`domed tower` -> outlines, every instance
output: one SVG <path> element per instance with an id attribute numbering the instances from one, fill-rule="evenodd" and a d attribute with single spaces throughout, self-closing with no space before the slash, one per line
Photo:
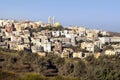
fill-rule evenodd
<path id="1" fill-rule="evenodd" d="M 55 22 L 53 25 L 53 27 L 58 27 L 62 25 L 58 22 Z"/>

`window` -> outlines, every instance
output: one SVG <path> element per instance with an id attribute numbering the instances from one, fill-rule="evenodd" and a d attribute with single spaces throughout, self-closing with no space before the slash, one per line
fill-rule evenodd
<path id="1" fill-rule="evenodd" d="M 82 53 L 82 57 L 85 57 L 85 53 Z"/>

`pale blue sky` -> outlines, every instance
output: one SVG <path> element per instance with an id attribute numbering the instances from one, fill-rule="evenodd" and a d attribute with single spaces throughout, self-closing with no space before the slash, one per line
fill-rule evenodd
<path id="1" fill-rule="evenodd" d="M 0 18 L 5 19 L 20 19 L 37 20 L 42 20 L 45 22 L 47 22 L 47 17 L 50 16 L 55 16 L 57 21 L 61 22 L 64 25 L 68 25 L 66 26 L 73 25 L 84 26 L 89 28 L 102 29 L 108 30 L 111 31 L 115 31 L 120 32 L 120 0 L 0 0 Z"/>

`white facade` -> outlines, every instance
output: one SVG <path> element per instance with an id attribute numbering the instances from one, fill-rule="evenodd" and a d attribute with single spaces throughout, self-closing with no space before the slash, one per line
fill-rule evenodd
<path id="1" fill-rule="evenodd" d="M 115 55 L 115 51 L 111 50 L 106 50 L 105 53 L 107 55 Z"/>
<path id="2" fill-rule="evenodd" d="M 101 49 L 102 47 L 102 43 L 99 41 L 95 41 L 94 44 Z"/>
<path id="3" fill-rule="evenodd" d="M 51 42 L 45 42 L 47 43 L 43 43 L 42 47 L 43 46 L 45 52 L 51 52 L 52 51 L 51 48 L 52 44 L 51 46 Z"/>
<path id="4" fill-rule="evenodd" d="M 4 26 L 3 25 L 4 20 L 0 20 L 0 26 Z"/>
<path id="5" fill-rule="evenodd" d="M 60 35 L 60 31 L 52 31 L 52 36 L 57 37 L 61 36 Z"/>
<path id="6" fill-rule="evenodd" d="M 120 42 L 120 37 L 103 37 L 99 38 L 99 39 L 103 45 L 104 44 L 107 42 L 109 43 L 112 42 Z"/>
<path id="7" fill-rule="evenodd" d="M 52 45 L 48 38 L 46 36 L 42 36 L 44 37 L 41 37 L 41 45 L 44 49 L 45 52 L 51 52 L 52 50 Z"/>

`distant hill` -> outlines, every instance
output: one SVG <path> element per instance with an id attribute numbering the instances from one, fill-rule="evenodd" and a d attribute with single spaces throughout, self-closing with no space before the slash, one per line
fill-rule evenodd
<path id="1" fill-rule="evenodd" d="M 120 37 L 120 32 L 109 32 L 111 36 L 116 37 Z"/>

